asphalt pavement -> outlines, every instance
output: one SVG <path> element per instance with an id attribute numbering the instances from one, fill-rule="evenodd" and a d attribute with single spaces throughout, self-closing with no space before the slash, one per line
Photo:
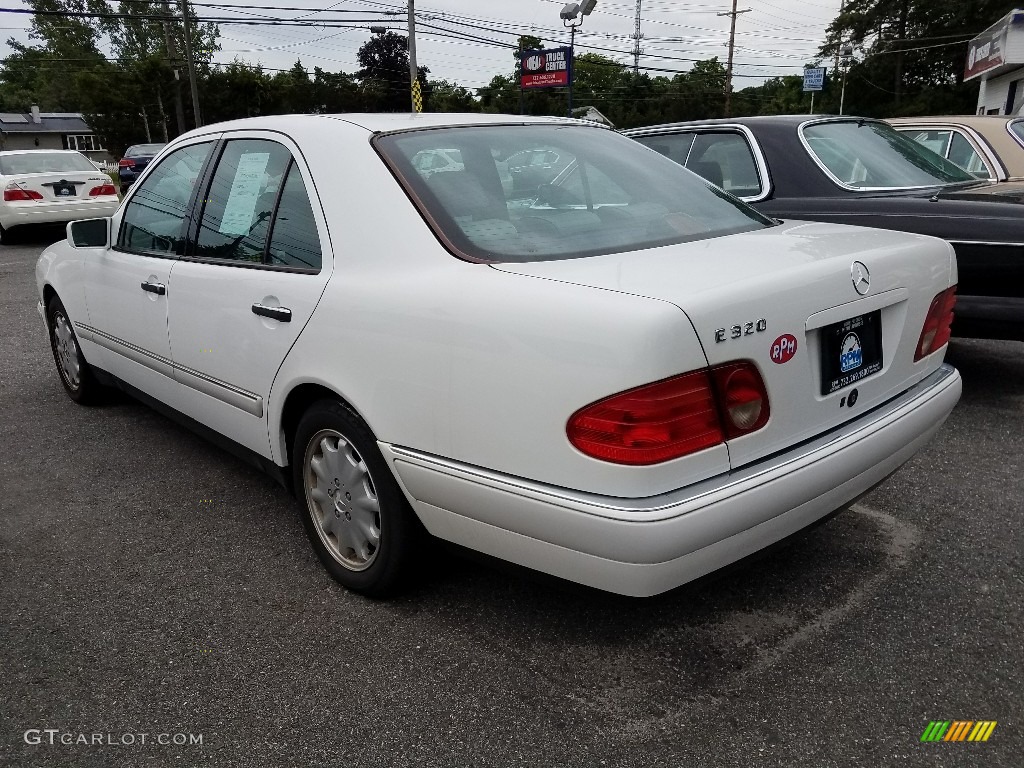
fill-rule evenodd
<path id="1" fill-rule="evenodd" d="M 33 232 L 0 249 L 0 700 L 0 766 L 49 766 L 338 766 L 814 766 L 1024 766 L 1024 594 L 1021 565 L 1024 535 L 1024 343 L 954 340 L 947 356 L 964 377 L 964 398 L 930 446 L 855 507 L 782 549 L 664 596 L 643 600 L 621 598 L 467 560 L 436 546 L 413 590 L 398 600 L 376 603 L 345 591 L 327 577 L 305 540 L 295 501 L 269 478 L 126 396 L 94 409 L 73 405 L 61 387 L 36 309 L 33 263 L 60 228 Z M 997 721 L 987 743 L 922 743 L 919 738 L 931 720 Z"/>

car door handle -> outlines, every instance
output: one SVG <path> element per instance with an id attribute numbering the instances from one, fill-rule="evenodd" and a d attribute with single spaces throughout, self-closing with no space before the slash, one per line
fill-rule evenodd
<path id="1" fill-rule="evenodd" d="M 160 295 L 165 295 L 166 291 L 165 284 L 150 282 L 141 282 L 141 288 L 145 291 Z"/>
<path id="2" fill-rule="evenodd" d="M 281 322 L 291 322 L 292 313 L 290 309 L 283 307 L 269 307 L 258 303 L 254 303 L 251 308 L 253 313 L 257 315 L 277 320 Z"/>

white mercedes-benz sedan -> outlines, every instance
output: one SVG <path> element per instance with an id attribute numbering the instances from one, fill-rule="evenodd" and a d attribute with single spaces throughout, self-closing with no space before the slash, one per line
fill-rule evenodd
<path id="1" fill-rule="evenodd" d="M 45 250 L 37 264 L 39 301 L 61 382 L 75 402 L 97 401 L 103 386 L 119 386 L 252 460 L 294 490 L 311 544 L 332 576 L 347 587 L 375 597 L 394 592 L 435 538 L 620 595 L 646 596 L 663 592 L 762 549 L 844 508 L 906 462 L 935 434 L 960 397 L 961 378 L 943 359 L 953 315 L 957 270 L 952 248 L 941 240 L 898 232 L 770 219 L 650 149 L 597 125 L 561 119 L 425 114 L 266 117 L 203 127 L 172 141 L 146 169 L 113 217 L 69 224 L 67 240 Z M 560 158 L 527 178 L 512 178 L 509 160 L 524 154 Z"/>

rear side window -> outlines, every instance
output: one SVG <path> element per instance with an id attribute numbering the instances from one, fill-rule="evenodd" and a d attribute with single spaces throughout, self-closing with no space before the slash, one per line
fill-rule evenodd
<path id="1" fill-rule="evenodd" d="M 637 141 L 657 151 L 719 187 L 738 197 L 756 197 L 761 194 L 763 188 L 752 150 L 745 136 L 732 131 L 685 133 L 636 137 Z"/>
<path id="2" fill-rule="evenodd" d="M 971 143 L 960 132 L 953 132 L 947 158 L 976 177 L 986 179 L 991 177 L 991 172 L 984 160 Z"/>
<path id="3" fill-rule="evenodd" d="M 694 140 L 694 133 L 678 133 L 636 137 L 635 140 L 667 157 L 680 165 L 685 165 L 689 152 Z"/>
<path id="4" fill-rule="evenodd" d="M 947 129 L 940 130 L 918 129 L 907 130 L 903 129 L 899 129 L 901 133 L 907 135 L 921 145 L 942 156 L 947 156 L 947 151 L 952 132 Z"/>
<path id="5" fill-rule="evenodd" d="M 278 143 L 264 140 L 233 140 L 228 143 L 220 158 L 203 206 L 201 222 L 194 257 L 262 263 L 270 231 L 271 219 L 291 156 L 287 149 Z"/>
<path id="6" fill-rule="evenodd" d="M 127 203 L 117 244 L 120 249 L 140 253 L 175 255 L 182 251 L 187 208 L 198 178 L 212 147 L 212 141 L 183 147 L 167 155 L 137 187 Z"/>
<path id="7" fill-rule="evenodd" d="M 565 259 L 638 250 L 764 228 L 772 222 L 748 206 L 686 173 L 675 163 L 645 149 L 632 140 L 605 129 L 573 125 L 532 124 L 465 127 L 406 131 L 377 137 L 373 143 L 388 160 L 441 240 L 460 257 L 490 261 L 526 262 Z M 437 155 L 448 157 L 440 168 Z M 424 158 L 433 154 L 429 167 Z"/>
<path id="8" fill-rule="evenodd" d="M 292 163 L 288 173 L 275 218 L 268 254 L 270 264 L 319 270 L 322 262 L 322 253 L 315 220 L 306 187 L 298 168 Z"/>
<path id="9" fill-rule="evenodd" d="M 228 142 L 217 164 L 203 207 L 200 226 L 193 257 L 246 264 L 320 270 L 321 251 L 316 225 L 305 184 L 289 150 L 277 142 L 260 139 L 236 139 Z"/>
<path id="10" fill-rule="evenodd" d="M 761 193 L 761 183 L 752 151 L 745 137 L 738 133 L 700 133 L 696 135 L 687 160 L 686 167 L 727 191 L 739 197 L 755 197 Z"/>

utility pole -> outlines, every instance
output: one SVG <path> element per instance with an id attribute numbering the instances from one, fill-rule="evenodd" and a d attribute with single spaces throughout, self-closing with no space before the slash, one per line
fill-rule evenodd
<path id="1" fill-rule="evenodd" d="M 174 36 L 171 32 L 167 20 L 172 16 L 168 0 L 163 0 L 162 7 L 165 19 L 162 23 L 169 62 L 174 72 L 174 102 L 178 136 L 186 132 L 184 113 L 181 92 L 179 69 L 180 64 Z"/>
<path id="2" fill-rule="evenodd" d="M 191 27 L 188 14 L 187 0 L 179 0 L 183 18 L 184 30 L 184 45 L 186 53 L 186 59 L 188 70 L 195 122 L 195 127 L 203 126 L 200 111 L 197 84 L 194 63 L 191 46 Z"/>
<path id="3" fill-rule="evenodd" d="M 640 47 L 640 41 L 642 37 L 641 28 L 641 10 L 642 0 L 636 0 L 635 25 L 633 39 L 634 37 L 633 60 L 634 58 L 633 69 L 634 78 L 638 76 L 639 62 L 639 58 L 643 51 Z"/>
<path id="4" fill-rule="evenodd" d="M 731 116 L 731 101 L 735 32 L 736 18 L 739 14 L 751 11 L 752 9 L 737 10 L 737 0 L 732 0 L 732 12 L 717 13 L 718 16 L 731 16 L 727 69 L 727 77 L 725 97 L 725 117 Z"/>
<path id="5" fill-rule="evenodd" d="M 408 44 L 411 100 L 411 111 L 414 113 L 422 111 L 422 101 L 420 98 L 420 106 L 418 110 L 417 106 L 417 95 L 420 89 L 418 82 L 418 69 L 416 57 L 415 32 L 415 21 L 414 0 L 408 0 Z"/>
<path id="6" fill-rule="evenodd" d="M 842 46 L 842 42 L 841 39 L 837 46 L 836 53 L 834 59 L 834 64 L 833 71 L 835 72 L 839 70 L 840 49 Z M 845 0 L 840 0 L 839 16 L 843 13 L 845 4 Z"/>

